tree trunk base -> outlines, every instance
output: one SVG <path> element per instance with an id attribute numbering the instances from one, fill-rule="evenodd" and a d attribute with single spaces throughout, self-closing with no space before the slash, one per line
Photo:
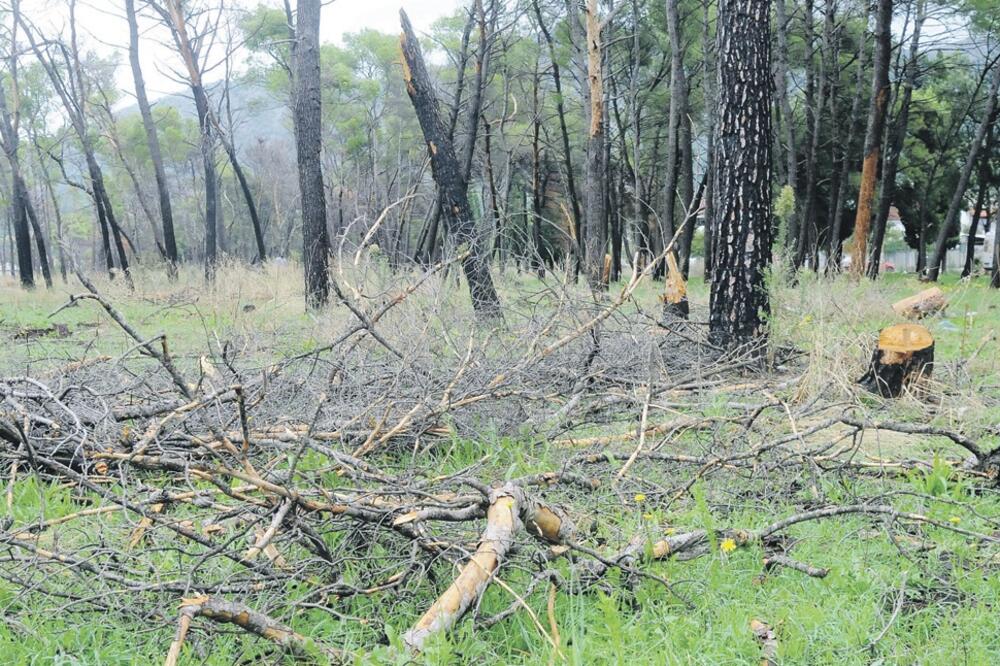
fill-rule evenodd
<path id="1" fill-rule="evenodd" d="M 857 382 L 870 391 L 888 398 L 898 397 L 908 387 L 931 374 L 934 360 L 934 340 L 927 328 L 917 324 L 899 324 L 884 329 L 880 332 L 878 344 L 873 353 L 868 370 Z"/>

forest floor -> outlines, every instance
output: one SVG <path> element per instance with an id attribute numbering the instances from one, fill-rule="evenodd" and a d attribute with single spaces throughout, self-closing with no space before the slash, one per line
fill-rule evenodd
<path id="1" fill-rule="evenodd" d="M 338 359 L 359 379 L 324 416 L 337 425 L 363 411 L 355 439 L 318 437 L 320 408 L 338 364 L 323 365 L 322 382 L 298 366 L 295 380 L 268 389 L 285 396 L 272 404 L 248 398 L 251 428 L 312 421 L 308 432 L 338 451 L 360 457 L 382 473 L 466 494 L 447 480 L 472 477 L 488 487 L 554 470 L 573 470 L 602 480 L 593 490 L 555 483 L 537 493 L 573 517 L 575 547 L 543 548 L 523 534 L 483 595 L 453 630 L 431 636 L 418 654 L 405 648 L 403 635 L 446 588 L 464 559 L 431 556 L 378 521 L 346 525 L 335 516 L 280 521 L 257 588 L 247 584 L 256 571 L 218 554 L 251 546 L 290 496 L 240 489 L 237 478 L 218 498 L 163 507 L 155 488 L 209 494 L 216 487 L 190 470 L 130 467 L 128 456 L 159 445 L 159 456 L 178 455 L 210 418 L 177 416 L 137 448 L 151 420 L 92 417 L 83 463 L 52 453 L 52 466 L 32 462 L 48 435 L 36 435 L 36 449 L 0 442 L 0 662 L 7 664 L 162 664 L 178 632 L 178 608 L 211 593 L 267 613 L 319 646 L 335 646 L 356 663 L 503 664 L 745 664 L 769 657 L 782 664 L 995 664 L 1000 648 L 1000 490 L 994 477 L 963 468 L 969 455 L 952 434 L 988 452 L 1000 446 L 1000 296 L 984 279 L 943 278 L 949 308 L 923 322 L 935 336 L 937 361 L 930 385 L 896 400 L 885 400 L 857 388 L 879 329 L 898 320 L 889 304 L 925 287 L 912 276 L 888 274 L 875 283 L 803 276 L 794 288 L 775 278 L 770 365 L 721 364 L 699 342 L 709 294 L 700 279 L 691 280 L 692 324 L 675 332 L 656 325 L 658 283 L 642 283 L 602 325 L 613 344 L 602 346 L 589 377 L 552 378 L 587 353 L 563 357 L 533 351 L 562 339 L 547 328 L 549 308 L 565 307 L 552 293 L 577 290 L 551 274 L 546 282 L 509 269 L 497 279 L 513 320 L 506 329 L 466 334 L 455 311 L 465 294 L 437 276 L 413 291 L 413 309 L 378 324 L 386 344 L 357 332 Z M 344 305 L 305 315 L 295 267 L 268 267 L 260 272 L 227 266 L 209 291 L 194 272 L 171 284 L 160 274 L 136 274 L 137 290 L 98 280 L 99 291 L 142 336 L 164 335 L 181 374 L 198 378 L 196 395 L 223 390 L 234 364 L 248 375 L 289 362 L 326 364 L 325 349 L 356 320 Z M 0 286 L 0 383 L 15 400 L 45 402 L 19 377 L 36 379 L 65 401 L 72 385 L 120 410 L 165 392 L 139 347 L 93 300 L 60 310 L 71 295 L 86 292 L 72 277 L 69 284 L 27 293 L 8 282 Z M 367 471 L 355 478 L 312 449 L 293 453 L 264 436 L 241 461 L 322 498 L 332 493 L 374 492 Z M 200 616 L 178 647 L 181 664 L 283 663 L 291 659 L 268 640 Z M 379 265 L 340 280 L 370 315 L 399 295 L 398 278 Z M 486 522 L 481 511 L 468 521 L 446 520 L 420 536 L 473 548 Z M 741 538 L 787 517 L 825 508 L 891 506 L 895 513 L 858 510 L 783 527 L 770 538 Z M 700 550 L 661 559 L 649 544 L 704 529 Z M 455 371 L 431 382 L 434 400 L 392 403 L 420 385 L 409 373 L 436 366 Z M 612 556 L 645 535 L 650 537 L 626 565 Z M 763 562 L 777 554 L 792 558 L 813 572 Z M 494 367 L 538 357 L 501 380 Z M 406 526 L 409 514 L 393 508 L 393 526 Z M 399 418 L 399 437 L 377 437 Z M 60 429 L 36 418 L 31 432 Z M 218 416 L 224 428 L 239 429 L 238 419 Z M 231 401 L 210 405 L 200 407 L 235 412 Z M 148 510 L 169 517 L 170 525 L 148 519 Z M 325 659 L 316 646 L 302 658 Z"/>

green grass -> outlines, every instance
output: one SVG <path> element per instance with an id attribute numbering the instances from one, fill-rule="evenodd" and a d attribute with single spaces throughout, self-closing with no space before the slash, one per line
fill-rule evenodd
<path id="1" fill-rule="evenodd" d="M 805 523 L 790 529 L 796 559 L 831 569 L 825 580 L 782 569 L 762 578 L 762 551 L 754 546 L 725 554 L 716 546 L 710 555 L 691 561 L 647 562 L 643 567 L 670 582 L 671 590 L 649 579 L 628 580 L 617 570 L 609 573 L 610 593 L 558 594 L 553 614 L 561 639 L 558 656 L 524 610 L 486 630 L 466 618 L 452 633 L 436 637 L 417 661 L 429 664 L 744 664 L 759 661 L 761 649 L 748 627 L 752 619 L 764 620 L 776 630 L 782 664 L 986 664 L 1000 655 L 1000 550 L 935 527 L 918 530 L 929 550 L 893 545 L 880 521 L 861 517 Z M 194 278 L 179 287 L 129 294 L 119 285 L 102 285 L 143 335 L 166 334 L 175 353 L 188 362 L 219 340 L 236 340 L 262 359 L 294 354 L 322 344 L 348 321 L 341 307 L 316 316 L 303 314 L 296 274 L 272 274 L 260 285 L 241 279 L 200 294 Z M 806 275 L 794 289 L 776 277 L 772 325 L 775 343 L 802 349 L 809 369 L 801 385 L 781 392 L 787 400 L 804 402 L 821 393 L 829 399 L 854 400 L 846 387 L 863 367 L 878 328 L 897 321 L 887 305 L 924 287 L 909 276 L 887 275 L 877 283 L 823 282 Z M 150 618 L 141 624 L 126 614 L 83 612 L 66 600 L 33 598 L 0 580 L 0 664 L 140 664 L 161 662 L 173 635 L 174 618 Z M 608 551 L 639 529 L 655 534 L 701 527 L 756 528 L 796 512 L 814 497 L 807 487 L 717 484 L 709 478 L 692 496 L 668 505 L 670 476 L 650 465 L 639 465 L 644 501 L 603 494 L 590 515 L 576 517 L 594 525 L 594 537 L 607 540 Z M 943 425 L 974 428 L 997 423 L 996 402 L 1000 395 L 1000 357 L 995 336 L 1000 329 L 1000 292 L 947 277 L 941 283 L 951 301 L 946 316 L 929 320 L 946 389 L 932 419 Z M 85 355 L 122 354 L 132 346 L 92 302 L 50 316 L 76 288 L 26 293 L 0 285 L 0 339 L 6 348 L 1 372 L 40 373 Z M 409 663 L 398 652 L 400 637 L 448 581 L 450 571 L 442 565 L 435 580 L 422 579 L 395 593 L 343 601 L 336 609 L 350 619 L 340 620 L 314 609 L 298 609 L 288 619 L 297 631 L 333 646 L 366 649 L 359 663 Z M 895 505 L 986 534 L 996 529 L 980 516 L 1000 517 L 1000 495 L 976 492 L 942 461 L 930 471 L 913 472 L 903 480 L 858 479 L 835 473 L 822 476 L 816 493 L 838 503 L 895 491 Z M 549 444 L 503 438 L 475 441 L 458 438 L 439 444 L 424 463 L 440 475 L 458 471 L 488 455 L 479 476 L 499 480 L 555 467 L 567 452 Z M 11 510 L 1 501 L 0 518 L 17 528 L 80 511 L 88 498 L 76 490 L 22 473 L 12 488 Z M 181 656 L 184 664 L 275 663 L 270 645 L 242 634 L 197 624 Z M 956 457 L 962 452 L 942 438 L 885 437 L 865 449 L 892 458 Z M 917 400 L 905 399 L 891 403 L 873 402 L 865 408 L 878 418 L 924 422 L 930 416 Z M 116 512 L 59 531 L 62 546 L 97 525 L 126 539 L 133 522 Z M 501 611 L 515 600 L 500 585 L 491 585 L 481 603 L 483 617 Z M 523 590 L 535 568 L 522 558 L 499 574 L 514 590 Z M 540 290 L 543 285 L 532 276 L 502 281 L 505 298 Z M 525 600 L 549 633 L 545 586 Z M 18 337 L 28 328 L 47 329 L 56 322 L 69 328 L 68 338 L 54 332 L 27 340 Z M 696 315 L 707 307 L 707 288 L 697 279 L 690 286 Z M 659 285 L 641 286 L 636 299 L 652 309 Z M 782 414 L 763 417 L 761 427 L 788 428 Z M 86 589 L 86 580 L 63 573 L 69 589 Z M 725 416 L 724 393 L 705 411 Z M 128 608 L 128 595 L 105 599 L 110 607 Z M 301 468 L 319 469 L 324 461 L 307 456 Z M 571 578 L 566 562 L 551 564 Z M 695 448 L 697 434 L 680 441 Z M 40 547 L 59 546 L 44 535 Z M 898 612 L 894 611 L 901 589 L 906 589 Z M 331 489 L 340 480 L 328 474 Z"/>

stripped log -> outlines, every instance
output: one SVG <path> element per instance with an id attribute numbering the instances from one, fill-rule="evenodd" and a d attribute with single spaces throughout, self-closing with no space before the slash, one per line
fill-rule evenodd
<path id="1" fill-rule="evenodd" d="M 892 309 L 899 315 L 912 319 L 919 319 L 931 314 L 943 311 L 947 304 L 947 300 L 941 289 L 937 287 L 933 287 L 898 301 L 892 305 Z"/>
<path id="2" fill-rule="evenodd" d="M 192 619 L 196 617 L 203 617 L 219 623 L 232 624 L 247 632 L 275 643 L 294 655 L 305 658 L 323 656 L 335 663 L 341 663 L 347 660 L 349 656 L 347 652 L 331 647 L 323 646 L 283 625 L 272 618 L 256 611 L 241 603 L 207 596 L 182 600 L 177 631 L 164 662 L 164 666 L 174 666 L 177 661 Z"/>
<path id="3" fill-rule="evenodd" d="M 514 537 L 521 525 L 519 514 L 523 491 L 512 484 L 507 484 L 502 488 L 491 492 L 490 504 L 487 514 L 487 524 L 475 552 L 449 587 L 402 638 L 408 648 L 414 651 L 420 651 L 428 639 L 437 633 L 451 628 L 483 593 L 512 546 Z"/>
<path id="4" fill-rule="evenodd" d="M 929 329 L 917 324 L 899 324 L 883 329 L 880 333 L 877 347 L 874 351 L 866 374 L 857 381 L 868 390 L 886 397 L 898 397 L 908 387 L 931 374 L 934 360 L 934 341 Z"/>

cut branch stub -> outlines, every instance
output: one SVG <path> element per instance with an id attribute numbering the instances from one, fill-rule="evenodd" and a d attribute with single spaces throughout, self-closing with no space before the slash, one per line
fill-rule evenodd
<path id="1" fill-rule="evenodd" d="M 932 287 L 897 302 L 892 305 L 893 310 L 899 315 L 912 319 L 920 319 L 927 315 L 944 310 L 947 305 L 947 301 L 941 289 L 937 287 Z"/>
<path id="2" fill-rule="evenodd" d="M 904 389 L 932 372 L 934 357 L 934 341 L 929 329 L 917 324 L 898 324 L 884 329 L 880 332 L 878 344 L 873 353 L 867 373 L 857 382 L 868 390 L 886 397 L 898 397 Z"/>

